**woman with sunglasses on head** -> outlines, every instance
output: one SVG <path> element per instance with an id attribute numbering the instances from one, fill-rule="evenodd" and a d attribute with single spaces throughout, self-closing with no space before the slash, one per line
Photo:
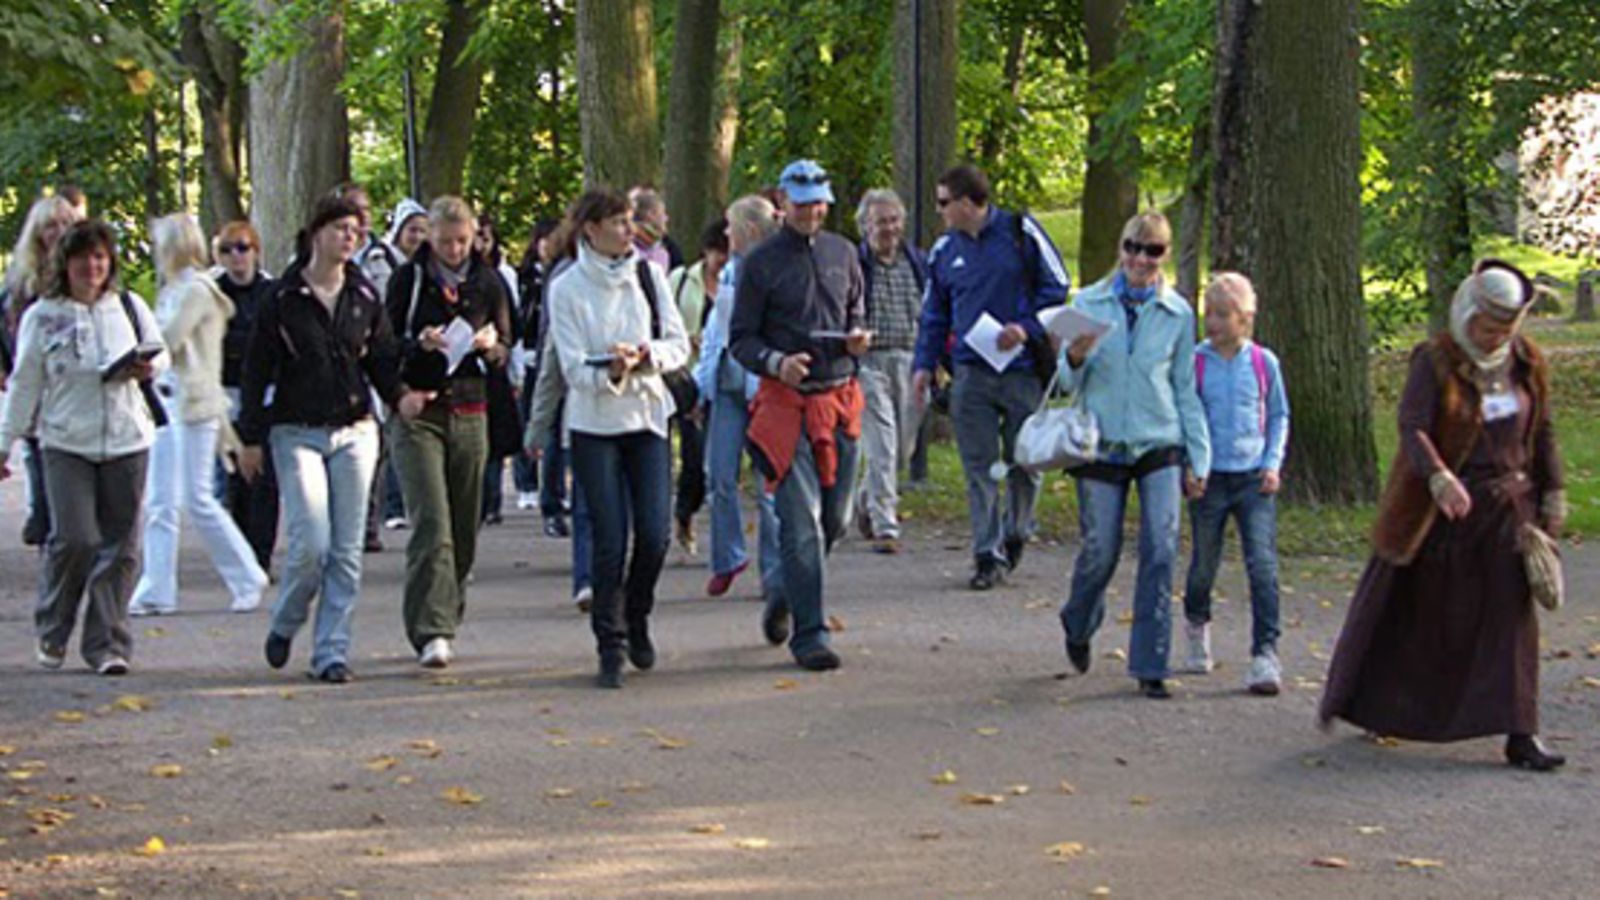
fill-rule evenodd
<path id="1" fill-rule="evenodd" d="M 241 407 L 241 393 L 244 362 L 250 337 L 261 308 L 278 284 L 260 266 L 260 236 L 249 221 L 238 220 L 225 224 L 218 234 L 215 251 L 218 268 L 214 275 L 218 287 L 233 302 L 235 310 L 223 339 L 222 385 L 230 401 L 231 414 L 236 429 Z M 224 502 L 254 551 L 258 564 L 269 573 L 277 532 L 279 509 L 275 472 L 269 454 L 264 456 L 262 476 L 249 482 L 235 471 L 226 476 Z"/>
<path id="2" fill-rule="evenodd" d="M 1057 376 L 1068 391 L 1076 391 L 1099 422 L 1100 440 L 1096 462 L 1071 471 L 1076 481 L 1082 543 L 1074 565 L 1069 598 L 1060 613 L 1069 661 L 1080 674 L 1088 671 L 1091 659 L 1090 642 L 1105 614 L 1105 591 L 1119 560 L 1129 488 L 1138 488 L 1141 523 L 1128 668 L 1144 695 L 1157 700 L 1171 697 L 1164 680 L 1170 675 L 1171 594 L 1184 497 L 1201 497 L 1210 465 L 1209 433 L 1195 378 L 1196 317 L 1188 302 L 1168 285 L 1160 268 L 1171 242 L 1171 226 L 1161 213 L 1147 212 L 1131 218 L 1123 227 L 1117 268 L 1108 276 L 1078 293 L 1075 309 L 1110 326 L 1101 336 L 1084 335 L 1064 348 Z"/>

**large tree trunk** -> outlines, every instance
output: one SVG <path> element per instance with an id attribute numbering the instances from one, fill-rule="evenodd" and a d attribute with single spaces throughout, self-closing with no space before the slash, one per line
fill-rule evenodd
<path id="1" fill-rule="evenodd" d="M 1462 44 L 1462 25 L 1457 0 L 1412 0 L 1410 9 L 1413 64 L 1413 112 L 1420 170 L 1421 236 L 1424 252 L 1431 327 L 1436 330 L 1446 327 L 1449 307 L 1456 285 L 1470 272 L 1472 261 L 1472 234 L 1468 187 L 1461 167 L 1451 162 L 1465 158 L 1461 151 L 1463 115 L 1470 100 L 1459 67 L 1466 51 Z"/>
<path id="2" fill-rule="evenodd" d="M 253 220 L 262 236 L 264 266 L 277 273 L 292 257 L 294 236 L 305 223 L 316 199 L 349 176 L 348 110 L 338 88 L 344 69 L 344 21 L 342 4 L 330 15 L 308 19 L 304 47 L 294 56 L 267 64 L 251 83 L 250 124 L 250 151 Z M 257 0 L 262 15 L 272 15 L 279 6 L 278 0 Z"/>
<path id="3" fill-rule="evenodd" d="M 678 0 L 668 103 L 668 123 L 665 151 L 665 198 L 669 212 L 676 223 L 676 241 L 690 260 L 700 255 L 699 235 L 708 218 L 713 157 L 713 107 L 716 97 L 720 0 Z"/>
<path id="4" fill-rule="evenodd" d="M 1222 0 L 1219 10 L 1215 145 L 1217 149 L 1212 246 L 1214 269 L 1236 269 L 1254 279 L 1261 301 L 1258 335 L 1280 355 L 1294 418 L 1286 489 L 1301 499 L 1338 502 L 1371 500 L 1377 492 L 1369 384 L 1367 328 L 1360 271 L 1360 173 L 1358 0 L 1326 0 L 1306 4 L 1260 3 L 1256 0 Z"/>
<path id="5" fill-rule="evenodd" d="M 730 203 L 730 176 L 739 127 L 739 94 L 742 69 L 743 33 L 737 22 L 729 22 L 722 40 L 720 75 L 718 86 L 718 109 L 713 136 L 708 192 L 711 214 L 721 213 Z"/>
<path id="6" fill-rule="evenodd" d="M 189 8 L 181 18 L 181 55 L 197 84 L 197 104 L 202 126 L 202 189 L 199 221 L 206 235 L 214 234 L 225 223 L 245 217 L 241 188 L 241 142 L 243 137 L 246 94 L 242 66 L 244 54 L 240 45 L 223 31 L 216 19 L 217 6 L 204 2 Z"/>
<path id="7" fill-rule="evenodd" d="M 1010 106 L 997 106 L 986 122 L 978 141 L 978 157 L 980 164 L 987 169 L 993 169 L 1005 147 L 1005 138 L 1010 129 L 1009 122 L 1017 116 L 1016 104 L 1019 100 L 1028 30 L 1026 21 L 1013 17 L 1002 62 L 1002 79 L 1012 103 Z"/>
<path id="8" fill-rule="evenodd" d="M 160 123 L 155 97 L 150 96 L 141 119 L 142 134 L 146 155 L 146 164 L 144 169 L 143 186 L 146 222 L 152 222 L 166 213 L 161 190 L 166 181 L 160 146 Z"/>
<path id="9" fill-rule="evenodd" d="M 467 56 L 466 50 L 479 25 L 481 10 L 479 0 L 447 0 L 436 73 L 419 150 L 419 179 L 425 200 L 444 194 L 460 194 L 483 80 L 484 65 L 477 55 Z"/>
<path id="10" fill-rule="evenodd" d="M 907 238 L 924 247 L 942 230 L 933 200 L 935 181 L 955 159 L 957 138 L 956 84 L 958 65 L 959 0 L 897 0 L 894 25 L 895 73 L 893 133 L 895 185 L 907 208 Z"/>
<path id="11" fill-rule="evenodd" d="M 1191 130 L 1190 151 L 1185 189 L 1182 197 L 1177 228 L 1177 263 L 1178 269 L 1177 290 L 1199 308 L 1201 268 L 1208 195 L 1211 128 L 1209 109 L 1203 111 Z"/>
<path id="12" fill-rule="evenodd" d="M 1118 43 L 1126 27 L 1127 0 L 1088 0 L 1083 6 L 1089 72 L 1087 161 L 1083 193 L 1079 256 L 1080 277 L 1084 283 L 1095 281 L 1117 264 L 1120 231 L 1124 224 L 1138 209 L 1138 187 L 1133 160 L 1137 154 L 1137 142 L 1113 143 L 1107 141 L 1102 118 L 1113 99 L 1104 81 L 1106 69 L 1116 60 Z"/>
<path id="13" fill-rule="evenodd" d="M 637 184 L 659 184 L 660 168 L 651 0 L 581 0 L 577 5 L 578 100 L 586 186 L 608 185 L 622 190 Z"/>

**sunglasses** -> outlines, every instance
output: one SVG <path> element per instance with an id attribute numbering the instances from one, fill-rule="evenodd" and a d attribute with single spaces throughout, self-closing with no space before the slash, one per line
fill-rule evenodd
<path id="1" fill-rule="evenodd" d="M 936 206 L 942 209 L 954 202 L 956 198 L 945 196 L 935 198 Z"/>
<path id="2" fill-rule="evenodd" d="M 830 182 L 830 176 L 825 173 L 813 175 L 807 174 L 799 174 L 790 176 L 783 181 L 802 186 L 817 186 L 828 185 Z"/>
<path id="3" fill-rule="evenodd" d="M 253 251 L 255 249 L 252 244 L 245 242 L 238 242 L 234 243 L 226 243 L 220 244 L 218 248 L 221 253 L 226 254 L 236 253 L 241 254 Z"/>
<path id="4" fill-rule="evenodd" d="M 1144 243 L 1125 238 L 1122 243 L 1122 249 L 1131 256 L 1143 255 L 1150 259 L 1161 259 L 1167 251 L 1167 245 L 1160 243 Z"/>

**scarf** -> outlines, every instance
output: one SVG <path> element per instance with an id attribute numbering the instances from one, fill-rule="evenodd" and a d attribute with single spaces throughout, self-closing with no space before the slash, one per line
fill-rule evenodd
<path id="1" fill-rule="evenodd" d="M 1469 337 L 1469 324 L 1476 315 L 1486 314 L 1500 321 L 1512 321 L 1519 330 L 1529 304 L 1521 281 L 1504 268 L 1481 268 L 1460 284 L 1452 302 L 1450 312 L 1451 335 L 1466 354 L 1480 375 L 1491 376 L 1500 373 L 1509 363 L 1512 341 L 1508 341 L 1493 351 L 1487 352 Z"/>

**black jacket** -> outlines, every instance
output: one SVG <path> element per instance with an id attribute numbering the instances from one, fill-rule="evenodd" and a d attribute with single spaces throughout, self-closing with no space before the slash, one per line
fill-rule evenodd
<path id="1" fill-rule="evenodd" d="M 507 293 L 499 273 L 475 252 L 471 256 L 467 275 L 453 300 L 447 298 L 441 284 L 427 272 L 432 249 L 425 243 L 408 263 L 390 277 L 386 305 L 391 325 L 402 345 L 401 378 L 412 389 L 440 392 L 439 402 L 448 405 L 486 403 L 485 365 L 504 366 L 513 332 Z M 498 343 L 492 350 L 476 352 L 462 362 L 453 375 L 444 371 L 448 361 L 442 352 L 422 349 L 416 338 L 428 326 L 444 328 L 457 316 L 464 318 L 475 331 L 492 322 L 498 334 Z"/>
<path id="2" fill-rule="evenodd" d="M 855 247 L 843 237 L 825 231 L 808 238 L 785 226 L 749 252 L 740 265 L 730 329 L 730 350 L 738 362 L 756 374 L 775 376 L 782 356 L 806 351 L 812 358 L 806 384 L 819 385 L 838 383 L 856 374 L 856 360 L 846 352 L 843 339 L 812 337 L 816 331 L 845 332 L 866 325 L 864 280 Z"/>
<path id="3" fill-rule="evenodd" d="M 258 272 L 250 285 L 238 285 L 226 272 L 218 273 L 215 280 L 219 288 L 234 304 L 235 311 L 227 326 L 223 341 L 223 360 L 222 383 L 225 387 L 238 388 L 242 383 L 242 373 L 250 339 L 261 307 L 276 289 L 278 282 Z"/>
<path id="4" fill-rule="evenodd" d="M 246 445 L 260 445 L 270 424 L 293 424 L 323 427 L 345 427 L 371 415 L 369 384 L 392 407 L 404 391 L 399 375 L 399 347 L 375 290 L 353 263 L 346 263 L 344 287 L 331 312 L 311 291 L 298 267 L 290 268 L 259 308 L 244 363 L 239 436 Z M 271 407 L 263 406 L 267 385 L 275 386 Z"/>

